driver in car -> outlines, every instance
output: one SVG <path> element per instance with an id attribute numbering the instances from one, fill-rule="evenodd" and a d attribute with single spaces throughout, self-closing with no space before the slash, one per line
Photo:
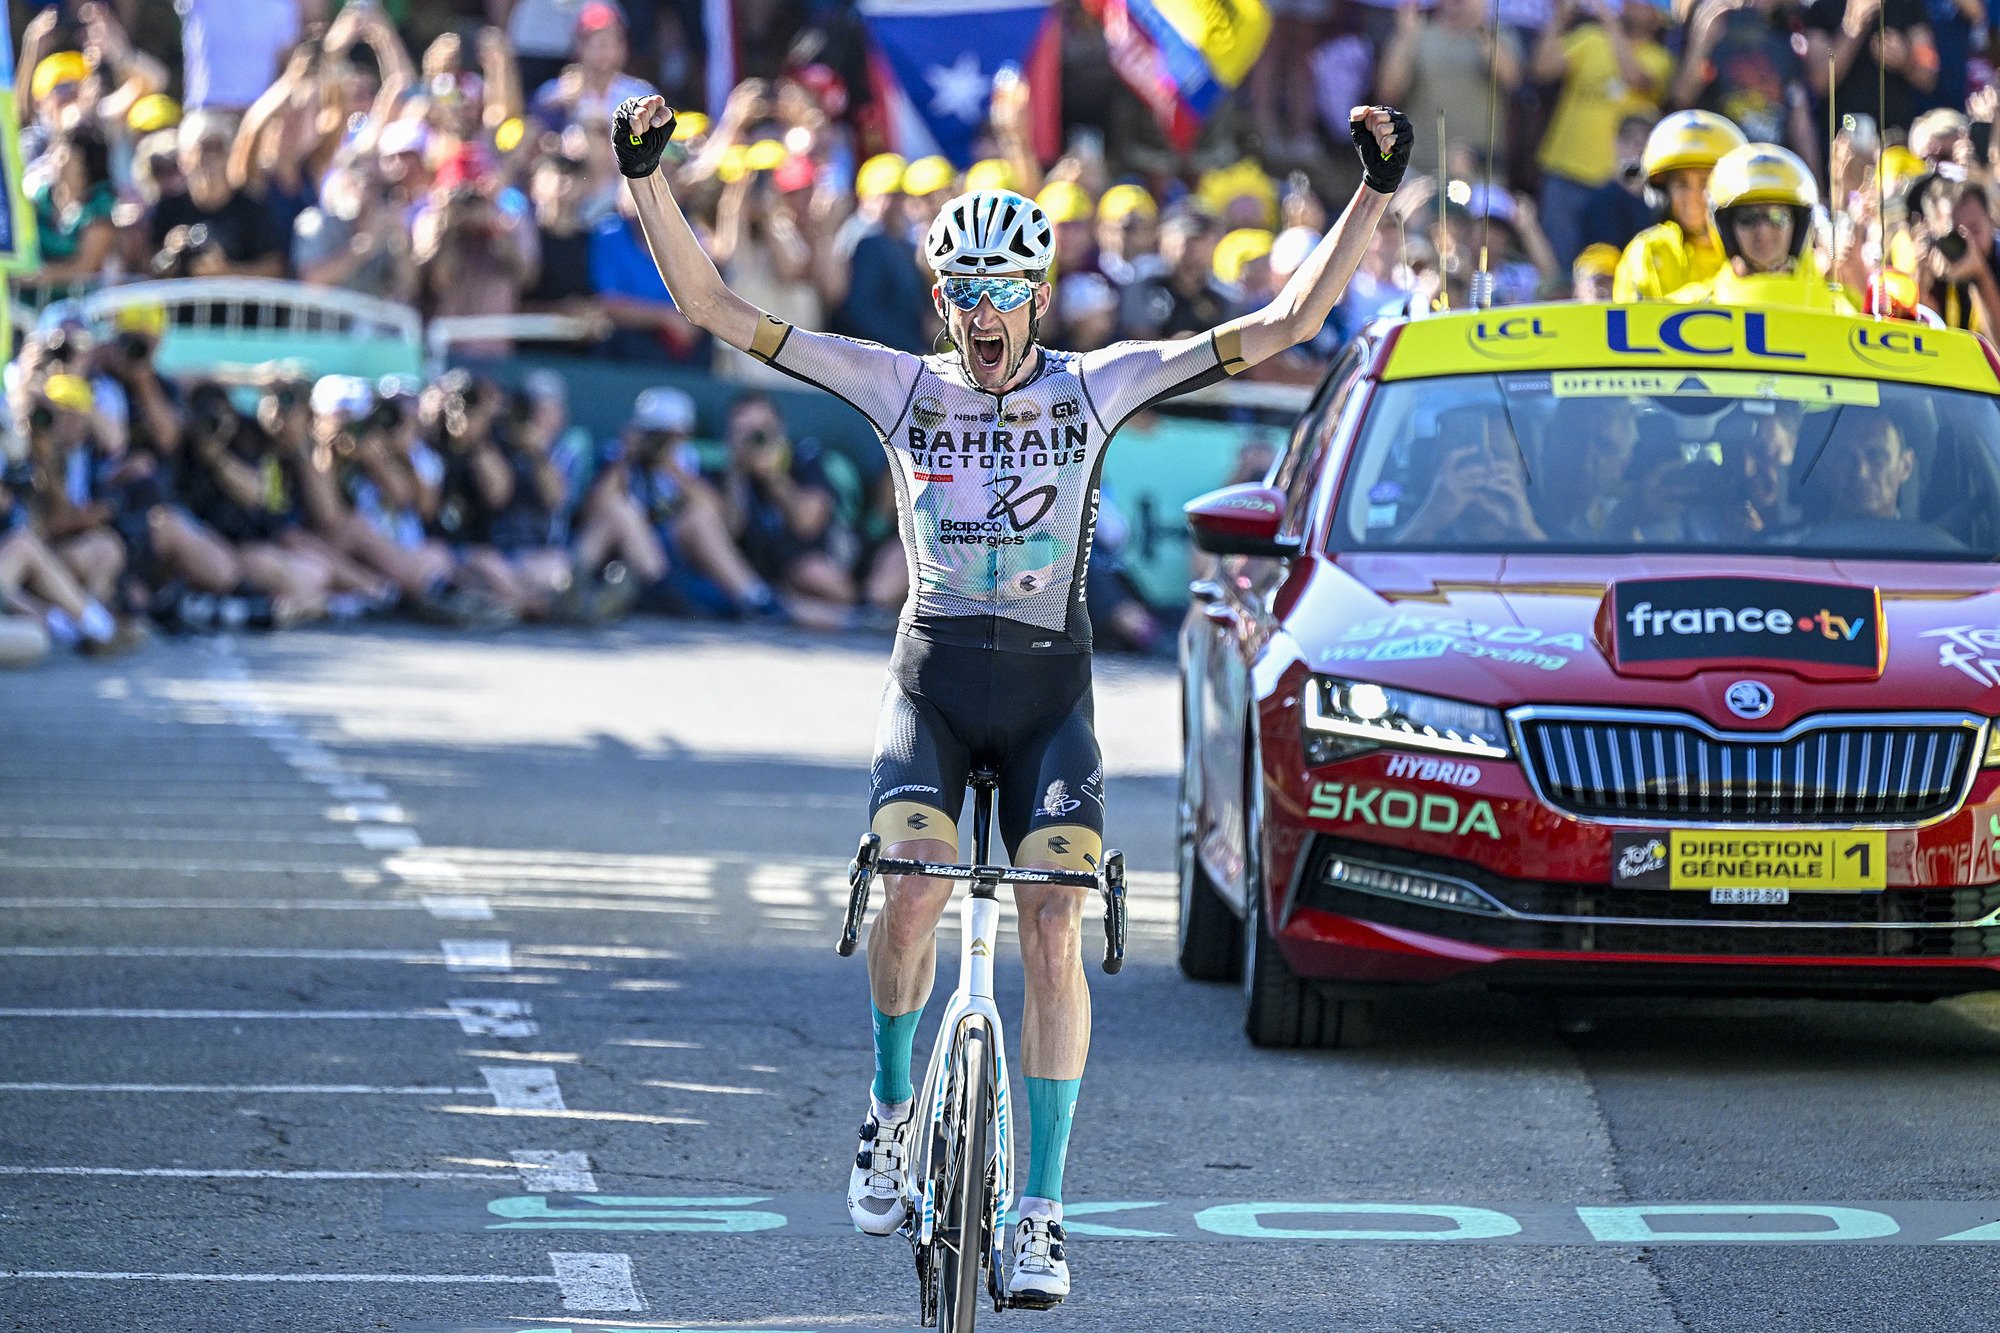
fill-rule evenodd
<path id="1" fill-rule="evenodd" d="M 1822 485 L 1829 504 L 1826 521 L 1902 520 L 1899 495 L 1916 470 L 1916 458 L 1894 423 L 1885 413 L 1873 412 L 1858 414 L 1849 412 L 1839 422 L 1816 472 L 1815 485 Z"/>

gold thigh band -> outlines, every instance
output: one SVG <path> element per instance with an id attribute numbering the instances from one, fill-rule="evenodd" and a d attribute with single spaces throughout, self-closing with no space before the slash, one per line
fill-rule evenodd
<path id="1" fill-rule="evenodd" d="M 1015 864 L 1024 867 L 1040 863 L 1051 863 L 1063 869 L 1094 873 L 1099 871 L 1102 851 L 1101 835 L 1088 827 L 1077 825 L 1053 825 L 1032 831 L 1023 840 L 1014 857 Z"/>
<path id="2" fill-rule="evenodd" d="M 893 801 L 883 806 L 875 815 L 871 824 L 872 831 L 881 837 L 886 848 L 898 843 L 922 839 L 940 840 L 950 845 L 953 857 L 957 856 L 958 840 L 956 824 L 941 810 L 933 805 L 912 801 Z"/>

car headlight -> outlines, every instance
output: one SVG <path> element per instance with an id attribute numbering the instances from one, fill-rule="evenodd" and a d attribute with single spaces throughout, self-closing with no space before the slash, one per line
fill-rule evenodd
<path id="1" fill-rule="evenodd" d="M 1379 745 L 1485 758 L 1509 758 L 1504 720 L 1498 711 L 1484 706 L 1379 685 L 1330 677 L 1315 677 L 1305 695 L 1304 721 L 1310 760 L 1323 763 Z"/>

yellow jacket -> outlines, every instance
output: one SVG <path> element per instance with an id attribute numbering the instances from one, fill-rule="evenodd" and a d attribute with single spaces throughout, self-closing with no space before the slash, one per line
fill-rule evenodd
<path id="1" fill-rule="evenodd" d="M 1626 247 L 1614 275 L 1613 301 L 1667 300 L 1671 293 L 1688 284 L 1710 280 L 1723 268 L 1723 252 L 1718 239 L 1711 230 L 1707 246 L 1690 245 L 1678 223 L 1666 220 L 1639 233 Z"/>
<path id="2" fill-rule="evenodd" d="M 1825 280 L 1810 262 L 1799 262 L 1786 273 L 1740 276 L 1728 266 L 1707 282 L 1691 283 L 1671 293 L 1667 299 L 1679 303 L 1756 307 L 1788 307 L 1851 315 L 1859 311 L 1844 289 Z"/>

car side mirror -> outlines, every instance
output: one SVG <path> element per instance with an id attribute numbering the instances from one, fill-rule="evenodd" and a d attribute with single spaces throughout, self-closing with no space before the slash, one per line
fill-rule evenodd
<path id="1" fill-rule="evenodd" d="M 1296 538 L 1279 536 L 1285 508 L 1283 492 L 1271 487 L 1255 484 L 1241 484 L 1210 492 L 1186 504 L 1184 508 L 1197 548 L 1213 555 L 1234 555 L 1284 559 L 1297 555 L 1301 545 Z"/>

